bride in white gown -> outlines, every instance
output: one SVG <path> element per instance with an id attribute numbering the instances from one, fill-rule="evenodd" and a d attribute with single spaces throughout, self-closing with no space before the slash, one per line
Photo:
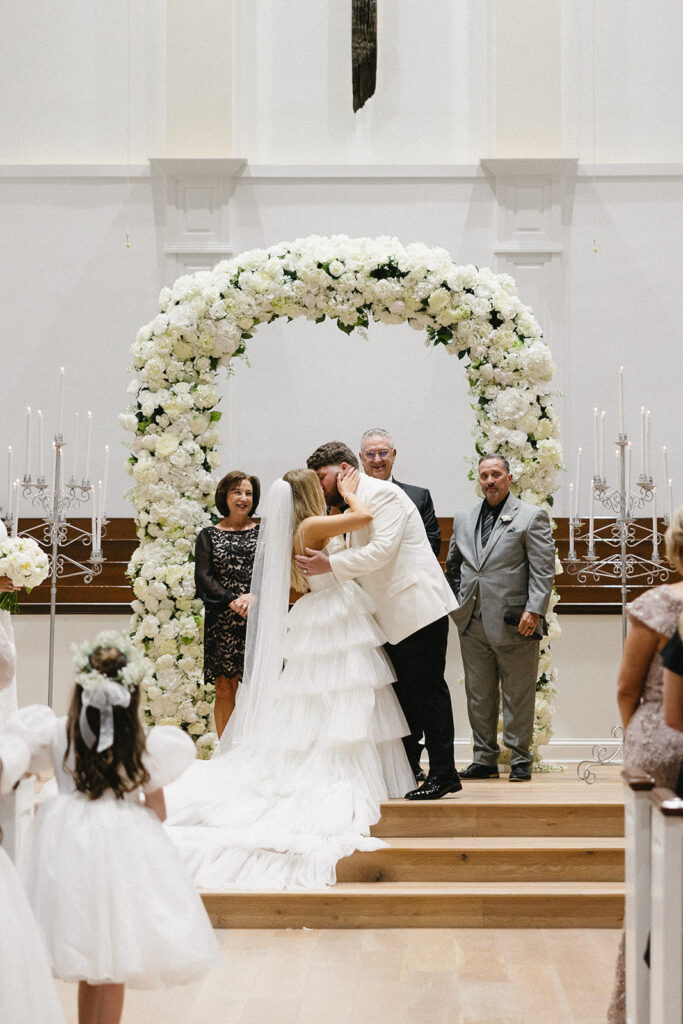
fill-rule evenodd
<path id="1" fill-rule="evenodd" d="M 371 826 L 379 819 L 381 801 L 404 794 L 415 782 L 400 738 L 409 731 L 392 686 L 393 670 L 382 648 L 384 638 L 372 615 L 372 600 L 354 582 L 338 583 L 332 574 L 311 578 L 309 591 L 287 612 L 290 583 L 301 592 L 309 587 L 292 560 L 293 551 L 344 544 L 342 535 L 367 525 L 372 513 L 353 492 L 358 479 L 355 469 L 338 483 L 349 508 L 342 516 L 326 516 L 322 491 L 315 472 L 301 469 L 286 474 L 270 489 L 258 544 L 252 585 L 255 601 L 249 613 L 244 677 L 235 711 L 212 760 L 198 763 L 166 791 L 169 829 L 200 888 L 249 890 L 312 889 L 335 883 L 337 861 L 355 851 L 377 849 L 385 844 L 369 836 Z"/>

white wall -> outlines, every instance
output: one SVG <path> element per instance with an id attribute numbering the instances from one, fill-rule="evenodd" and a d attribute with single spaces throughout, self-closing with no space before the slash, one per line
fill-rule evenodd
<path id="1" fill-rule="evenodd" d="M 481 167 L 499 137 L 495 95 L 505 74 L 516 88 L 498 5 L 489 0 L 412 0 L 380 4 L 378 94 L 354 117 L 350 98 L 350 2 L 285 5 L 272 0 L 197 1 L 195 27 L 217 25 L 205 66 L 195 33 L 182 51 L 187 11 L 180 3 L 130 4 L 116 2 L 8 2 L 2 9 L 0 84 L 5 105 L 0 143 L 1 277 L 4 287 L 2 357 L 13 365 L 12 387 L 3 388 L 0 505 L 5 505 L 6 444 L 22 449 L 24 407 L 43 408 L 49 428 L 57 416 L 57 367 L 66 366 L 68 412 L 94 410 L 93 449 L 111 444 L 110 513 L 127 514 L 125 457 L 116 419 L 125 399 L 130 346 L 138 326 L 154 316 L 159 289 L 184 267 L 211 265 L 224 254 L 313 233 L 387 234 L 446 247 L 456 260 L 512 270 L 540 319 L 556 358 L 562 434 L 571 471 L 579 443 L 590 449 L 592 407 L 607 408 L 611 439 L 615 426 L 617 368 L 626 365 L 629 432 L 636 437 L 639 405 L 652 408 L 655 449 L 670 445 L 676 502 L 682 501 L 679 387 L 680 331 L 676 298 L 683 284 L 678 242 L 683 224 L 683 172 L 678 111 L 683 81 L 681 13 L 674 2 L 596 2 L 596 145 L 598 178 L 593 179 L 591 1 L 562 3 L 562 42 L 550 31 L 548 47 L 557 45 L 562 67 L 562 152 L 581 158 L 578 169 L 553 178 L 553 225 L 548 231 L 544 170 L 528 189 Z M 251 369 L 241 364 L 224 391 L 224 468 L 241 463 L 268 479 L 304 457 L 319 440 L 338 435 L 355 444 L 363 427 L 378 419 L 394 431 L 399 451 L 398 474 L 432 488 L 440 516 L 472 498 L 464 467 L 472 424 L 461 364 L 439 351 L 426 351 L 420 336 L 403 328 L 372 327 L 369 341 L 342 336 L 332 325 L 278 324 L 263 329 L 250 346 Z M 201 254 L 167 255 L 172 209 L 163 178 L 150 178 L 147 159 L 182 150 L 183 139 L 198 158 L 227 149 L 232 123 L 232 153 L 248 163 L 217 198 L 221 235 Z M 230 86 L 219 54 L 233 38 L 232 114 L 224 113 Z M 506 0 L 505 13 L 538 10 L 537 0 Z M 518 68 L 520 103 L 528 84 L 522 58 Z M 539 229 L 533 253 L 520 243 Z M 216 65 L 216 94 L 209 90 L 211 61 Z M 129 62 L 131 130 L 126 127 Z M 567 499 L 560 493 L 556 510 L 567 513 Z M 605 161 L 643 161 L 614 168 Z"/>
<path id="2" fill-rule="evenodd" d="M 317 0 L 297 0 L 297 4 L 284 4 L 276 0 L 236 0 L 233 153 L 256 163 L 436 163 L 467 162 L 488 149 L 489 74 L 487 56 L 491 45 L 490 0 L 406 0 L 378 3 L 378 55 L 376 95 L 354 116 L 351 83 L 351 0 L 322 3 Z"/>
<path id="3" fill-rule="evenodd" d="M 563 147 L 565 155 L 575 156 L 586 163 L 679 162 L 683 159 L 683 133 L 680 116 L 683 105 L 683 7 L 675 0 L 564 0 L 562 30 Z"/>
<path id="4" fill-rule="evenodd" d="M 0 75 L 2 103 L 2 130 L 0 134 L 0 163 L 94 163 L 137 162 L 163 150 L 165 123 L 165 0 L 147 0 L 143 3 L 103 0 L 5 0 L 0 10 Z"/>

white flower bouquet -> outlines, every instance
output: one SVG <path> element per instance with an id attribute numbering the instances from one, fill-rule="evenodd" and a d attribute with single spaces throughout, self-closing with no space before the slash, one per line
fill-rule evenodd
<path id="1" fill-rule="evenodd" d="M 49 561 L 47 555 L 31 537 L 9 537 L 0 541 L 0 577 L 7 577 L 15 587 L 24 588 L 29 594 L 31 589 L 44 581 L 49 573 Z M 16 591 L 0 593 L 0 608 L 17 614 L 19 609 Z"/>

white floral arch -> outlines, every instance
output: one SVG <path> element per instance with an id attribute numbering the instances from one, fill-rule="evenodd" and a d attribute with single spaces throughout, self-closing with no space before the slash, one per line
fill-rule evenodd
<path id="1" fill-rule="evenodd" d="M 549 389 L 555 366 L 531 311 L 518 300 L 513 278 L 473 266 L 456 266 L 447 251 L 418 244 L 403 247 L 395 238 L 311 237 L 263 249 L 252 250 L 205 271 L 182 277 L 160 294 L 161 312 L 139 332 L 132 353 L 136 376 L 128 388 L 134 403 L 121 418 L 123 427 L 134 434 L 129 461 L 139 543 L 128 568 L 134 591 L 132 635 L 151 660 L 154 678 L 147 688 L 145 714 L 150 723 L 180 724 L 196 741 L 200 756 L 209 756 L 216 740 L 211 730 L 213 687 L 204 687 L 202 671 L 202 605 L 194 596 L 192 553 L 197 532 L 211 521 L 215 483 L 211 473 L 219 465 L 216 373 L 244 353 L 255 328 L 279 317 L 335 320 L 345 334 L 370 323 L 407 324 L 463 361 L 475 412 L 472 477 L 477 454 L 500 452 L 509 459 L 514 478 L 513 490 L 525 500 L 550 508 L 563 458 Z M 538 681 L 534 752 L 550 739 L 555 673 L 545 642 Z M 559 632 L 555 614 L 550 612 L 550 638 Z"/>

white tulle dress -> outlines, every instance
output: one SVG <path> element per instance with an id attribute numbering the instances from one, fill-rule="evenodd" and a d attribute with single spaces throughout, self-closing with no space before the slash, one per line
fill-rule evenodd
<path id="1" fill-rule="evenodd" d="M 0 844 L 0 1021 L 6 1024 L 66 1024 L 49 966 L 47 951 L 16 869 Z M 0 759 L 2 766 L 0 777 L 0 796 L 9 793 L 29 765 L 30 755 L 28 748 L 17 737 L 0 736 Z"/>
<path id="2" fill-rule="evenodd" d="M 335 882 L 337 861 L 357 850 L 374 850 L 386 844 L 370 836 L 370 827 L 380 818 L 380 802 L 402 795 L 416 784 L 400 738 L 409 730 L 392 686 L 393 670 L 383 650 L 384 637 L 372 616 L 373 602 L 355 582 L 339 584 L 331 573 L 311 578 L 311 592 L 301 597 L 288 614 L 284 668 L 277 683 L 277 698 L 266 710 L 255 745 L 236 745 L 205 762 L 198 762 L 167 791 L 168 827 L 200 888 L 212 890 L 318 889 Z"/>
<path id="3" fill-rule="evenodd" d="M 188 873 L 156 815 L 141 803 L 139 790 L 119 800 L 110 792 L 95 800 L 75 790 L 73 780 L 62 764 L 67 745 L 66 718 L 57 719 L 49 708 L 35 705 L 20 710 L 8 723 L 8 730 L 24 739 L 32 750 L 32 770 L 54 769 L 59 792 L 39 807 L 19 867 L 34 914 L 47 943 L 54 975 L 65 980 L 83 980 L 92 984 L 122 983 L 138 989 L 180 984 L 195 980 L 220 963 L 217 943 L 207 915 Z M 144 763 L 151 777 L 144 790 L 151 792 L 170 783 L 194 760 L 194 745 L 179 729 L 159 726 L 148 733 Z"/>

